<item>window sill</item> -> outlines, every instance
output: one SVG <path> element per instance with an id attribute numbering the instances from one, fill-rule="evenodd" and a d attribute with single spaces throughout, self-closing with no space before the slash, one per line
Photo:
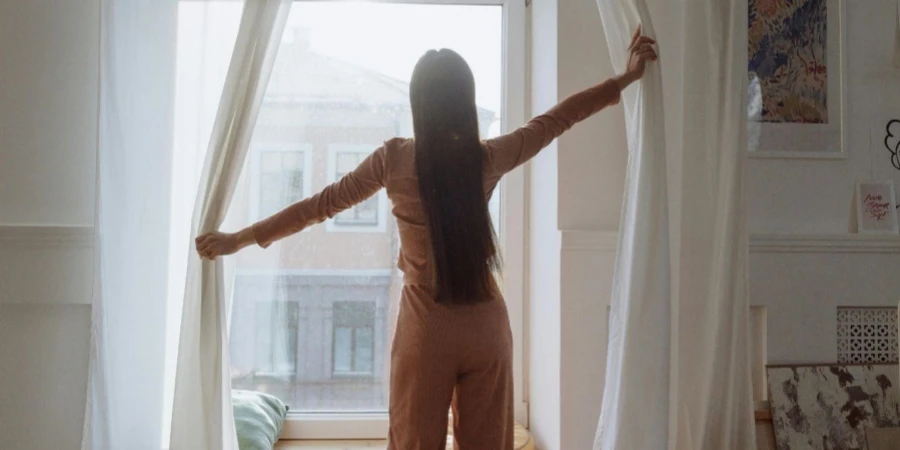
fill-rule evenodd
<path id="1" fill-rule="evenodd" d="M 339 440 L 317 441 L 293 440 L 281 440 L 275 445 L 275 450 L 352 450 L 385 449 L 386 441 L 370 440 Z M 515 450 L 534 450 L 534 445 L 533 440 L 529 432 L 517 424 L 516 429 Z M 452 442 L 449 437 L 447 449 L 452 449 Z"/>
<path id="2" fill-rule="evenodd" d="M 326 450 L 355 450 L 378 449 L 384 449 L 386 444 L 384 441 L 342 441 L 338 440 L 330 441 L 314 441 L 292 440 L 280 440 L 274 447 L 275 450 L 301 450 L 305 449 Z"/>

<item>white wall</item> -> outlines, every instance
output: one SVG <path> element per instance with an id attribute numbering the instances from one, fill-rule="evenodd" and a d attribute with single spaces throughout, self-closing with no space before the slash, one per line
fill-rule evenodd
<path id="1" fill-rule="evenodd" d="M 0 377 L 3 381 L 0 392 L 0 433 L 3 437 L 3 448 L 31 450 L 60 449 L 79 449 L 83 422 L 88 348 L 87 332 L 90 321 L 90 307 L 86 305 L 33 303 L 16 305 L 0 304 L 0 339 L 4 343 L 0 348 Z"/>
<path id="2" fill-rule="evenodd" d="M 897 307 L 900 295 L 900 238 L 863 240 L 838 238 L 830 239 L 817 238 L 806 240 L 796 237 L 757 237 L 751 248 L 751 302 L 766 307 L 767 325 L 767 355 L 769 364 L 837 362 L 836 333 L 836 307 L 841 306 L 868 306 Z"/>
<path id="3" fill-rule="evenodd" d="M 623 107 L 616 106 L 587 120 L 559 138 L 559 223 L 560 229 L 618 230 L 624 185 L 625 168 L 627 161 L 627 145 Z M 615 74 L 609 59 L 609 52 L 598 9 L 595 0 L 559 0 L 558 23 L 558 94 L 560 100 L 605 80 Z"/>
<path id="4" fill-rule="evenodd" d="M 748 165 L 749 227 L 756 236 L 755 249 L 751 257 L 751 303 L 766 307 L 768 320 L 768 359 L 770 363 L 827 362 L 836 360 L 836 306 L 896 306 L 900 301 L 900 244 L 899 239 L 862 241 L 855 239 L 827 239 L 821 235 L 847 234 L 854 182 L 867 179 L 893 179 L 896 187 L 900 187 L 900 172 L 891 166 L 888 152 L 870 137 L 872 125 L 882 129 L 885 123 L 873 121 L 872 117 L 893 110 L 893 117 L 900 118 L 900 70 L 890 71 L 897 21 L 897 0 L 873 0 L 864 2 L 846 1 L 847 65 L 846 81 L 847 95 L 845 130 L 848 134 L 847 160 L 750 159 Z"/>
<path id="5" fill-rule="evenodd" d="M 606 346 L 607 326 L 606 319 L 608 283 L 611 279 L 615 250 L 615 239 L 608 240 L 605 253 L 601 244 L 587 234 L 562 232 L 560 317 L 561 342 L 560 353 L 560 401 L 561 429 L 560 449 L 591 449 L 600 411 L 606 359 L 597 357 Z M 561 230 L 617 230 L 620 218 L 627 153 L 623 107 L 616 106 L 575 127 L 558 140 L 559 226 Z M 558 5 L 558 88 L 560 100 L 614 75 L 607 44 L 595 0 L 581 1 L 559 0 Z"/>
<path id="6" fill-rule="evenodd" d="M 0 53 L 2 62 L 0 100 L 0 146 L 3 155 L 0 165 L 0 224 L 63 224 L 88 225 L 93 222 L 93 207 L 97 112 L 98 59 L 98 37 L 99 33 L 98 0 L 73 0 L 69 1 L 35 0 L 26 2 L 3 2 L 0 6 Z"/>
<path id="7" fill-rule="evenodd" d="M 611 286 L 617 241 L 616 233 L 567 231 L 562 235 L 561 266 L 564 280 L 561 291 L 562 305 L 561 379 L 562 441 L 561 449 L 591 449 L 601 409 L 606 367 L 605 353 L 608 337 L 608 319 L 609 291 Z"/>
<path id="8" fill-rule="evenodd" d="M 874 172 L 869 117 L 889 104 L 900 105 L 900 71 L 888 72 L 897 18 L 885 13 L 896 11 L 896 0 L 877 0 L 861 2 L 847 1 L 848 48 L 847 105 L 848 159 L 840 160 L 750 159 L 746 169 L 751 239 L 751 304 L 766 307 L 767 325 L 757 330 L 766 335 L 768 363 L 836 361 L 835 323 L 837 306 L 896 306 L 900 298 L 900 242 L 896 239 L 862 239 L 846 235 L 853 182 L 861 178 L 892 178 L 900 186 L 900 171 L 891 168 L 885 152 L 877 153 Z M 618 225 L 627 151 L 621 107 L 606 111 L 576 127 L 532 165 L 530 298 L 531 424 L 542 450 L 589 448 L 599 414 L 605 365 L 606 317 L 614 252 L 610 250 Z M 533 0 L 531 9 L 533 74 L 532 95 L 545 95 L 533 103 L 532 114 L 546 109 L 554 91 L 559 99 L 613 75 L 595 0 Z M 674 136 L 680 125 L 679 104 L 673 98 L 680 84 L 680 43 L 662 40 L 660 50 L 666 81 L 667 134 Z M 658 36 L 679 35 L 680 2 L 649 0 Z M 559 310 L 549 313 L 547 287 L 558 288 Z M 558 245 L 551 231 L 535 229 L 555 221 L 562 234 Z M 546 192 L 556 193 L 558 209 L 552 216 L 544 206 L 552 203 Z M 551 390 L 539 381 L 559 377 L 560 391 Z M 559 260 L 546 253 L 558 248 Z M 552 335 L 552 343 L 534 341 Z M 670 170 L 677 170 L 678 161 L 670 161 Z M 556 169 L 556 178 L 546 174 Z M 548 35 L 557 39 L 550 45 Z"/>
<path id="9" fill-rule="evenodd" d="M 846 233 L 853 183 L 859 179 L 876 178 L 891 178 L 900 183 L 900 172 L 890 165 L 889 153 L 875 142 L 870 142 L 871 115 L 884 110 L 891 104 L 896 118 L 900 116 L 900 70 L 890 71 L 895 32 L 897 28 L 897 0 L 875 0 L 859 1 L 845 0 L 846 6 L 847 46 L 847 80 L 846 130 L 848 134 L 847 160 L 812 160 L 750 159 L 748 166 L 748 193 L 750 230 L 755 233 Z M 874 174 L 872 169 L 874 156 L 875 166 Z"/>
<path id="10" fill-rule="evenodd" d="M 93 211 L 98 69 L 99 0 L 0 2 L 0 107 L 0 431 L 4 448 L 29 449 L 79 449 L 86 388 L 90 321 L 91 254 L 91 231 L 83 226 L 93 223 Z"/>

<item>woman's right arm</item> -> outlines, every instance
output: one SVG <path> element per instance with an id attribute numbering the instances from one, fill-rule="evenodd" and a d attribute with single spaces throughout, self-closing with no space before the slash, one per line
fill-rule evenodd
<path id="1" fill-rule="evenodd" d="M 354 170 L 313 196 L 296 203 L 269 217 L 235 233 L 212 232 L 203 234 L 195 239 L 195 244 L 198 254 L 204 259 L 214 259 L 219 256 L 233 254 L 248 246 L 256 244 L 264 248 L 277 240 L 298 232 L 313 224 L 318 223 L 356 205 L 376 194 L 384 185 L 386 170 L 385 149 L 383 145 L 367 158 Z"/>
<path id="2" fill-rule="evenodd" d="M 657 55 L 652 46 L 656 42 L 648 37 L 640 36 L 640 28 L 638 28 L 629 47 L 629 58 L 625 73 L 569 97 L 545 113 L 532 119 L 526 124 L 513 132 L 484 142 L 494 171 L 505 174 L 528 161 L 554 140 L 577 123 L 582 121 L 602 110 L 619 102 L 621 91 L 643 76 L 646 61 L 656 61 Z"/>

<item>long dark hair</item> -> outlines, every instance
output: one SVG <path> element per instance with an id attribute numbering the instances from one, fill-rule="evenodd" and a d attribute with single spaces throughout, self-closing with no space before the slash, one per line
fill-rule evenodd
<path id="1" fill-rule="evenodd" d="M 410 83 L 410 97 L 415 138 L 415 159 L 421 200 L 427 219 L 438 302 L 445 304 L 472 304 L 489 299 L 494 287 L 493 276 L 501 264 L 484 185 L 485 151 L 480 140 L 473 74 L 465 60 L 453 50 L 428 51 L 417 63 Z"/>

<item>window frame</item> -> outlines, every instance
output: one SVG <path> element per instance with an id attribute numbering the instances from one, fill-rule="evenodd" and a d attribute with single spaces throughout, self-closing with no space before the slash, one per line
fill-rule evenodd
<path id="1" fill-rule="evenodd" d="M 377 209 L 377 221 L 375 225 L 361 224 L 341 224 L 337 222 L 337 216 L 326 221 L 325 226 L 327 232 L 346 233 L 383 233 L 387 232 L 387 226 L 389 210 L 388 205 L 389 200 L 386 193 L 385 189 L 381 189 L 373 198 L 377 198 L 378 202 Z M 333 183 L 339 180 L 337 176 L 337 155 L 340 153 L 355 153 L 367 156 L 372 154 L 380 145 L 344 144 L 331 144 L 328 149 L 327 174 L 328 183 Z"/>
<path id="2" fill-rule="evenodd" d="M 527 320 L 526 273 L 526 167 L 507 174 L 501 182 L 501 247 L 504 255 L 503 290 L 507 305 L 514 342 L 514 409 L 516 421 L 527 427 L 529 420 L 527 367 L 528 339 L 525 332 Z M 511 132 L 526 121 L 526 0 L 375 0 L 384 3 L 407 4 L 502 6 L 502 73 L 501 92 L 502 98 L 501 133 Z M 332 414 L 314 413 L 310 414 L 291 414 L 287 417 L 280 438 L 285 439 L 341 439 L 386 439 L 388 432 L 387 413 L 348 413 Z M 293 0 L 297 2 L 315 2 L 335 0 Z M 379 205 L 388 205 L 386 197 Z M 333 176 L 334 171 L 329 167 L 328 175 Z M 331 163 L 331 155 L 329 150 L 329 166 Z M 372 153 L 376 146 L 367 150 Z M 308 155 L 312 155 L 311 146 Z"/>
<path id="3" fill-rule="evenodd" d="M 250 152 L 250 202 L 250 217 L 254 220 L 262 220 L 267 216 L 261 216 L 261 199 L 260 201 L 262 178 L 262 159 L 264 153 L 285 153 L 294 152 L 302 154 L 304 167 L 303 191 L 300 198 L 307 198 L 312 194 L 313 162 L 313 154 L 314 148 L 312 144 L 300 142 L 290 144 L 270 142 L 253 143 Z"/>

